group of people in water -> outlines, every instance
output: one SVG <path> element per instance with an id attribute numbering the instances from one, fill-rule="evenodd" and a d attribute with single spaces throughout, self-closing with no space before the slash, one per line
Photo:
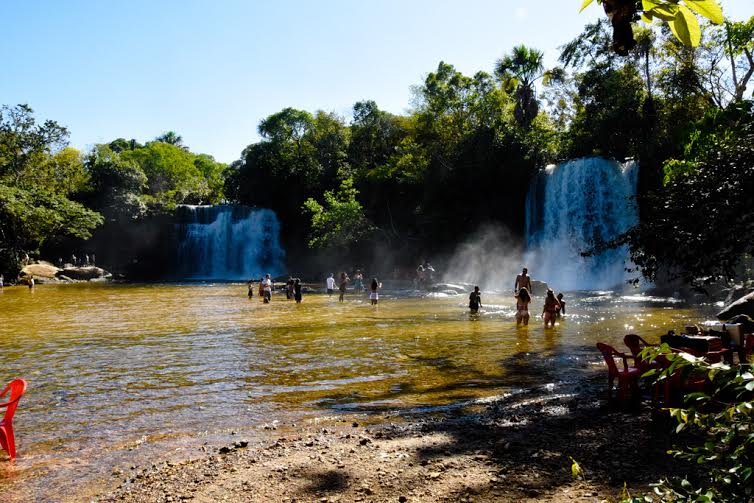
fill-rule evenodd
<path id="1" fill-rule="evenodd" d="M 341 272 L 337 282 L 339 290 L 339 302 L 344 302 L 346 290 L 349 283 L 353 282 L 355 293 L 362 293 L 364 289 L 363 275 L 359 269 L 355 271 L 353 281 L 345 272 Z M 382 283 L 374 276 L 369 285 L 370 292 L 369 293 L 370 304 L 375 305 L 378 303 L 379 295 L 378 291 L 382 288 Z M 326 288 L 328 295 L 332 295 L 335 289 L 336 281 L 332 272 L 326 280 Z"/>
<path id="2" fill-rule="evenodd" d="M 528 274 L 528 269 L 524 267 L 521 274 L 516 277 L 514 288 L 514 297 L 516 300 L 516 315 L 515 315 L 517 326 L 527 326 L 530 318 L 529 306 L 532 301 L 532 297 L 533 291 L 530 277 Z M 542 314 L 545 328 L 549 327 L 554 327 L 555 320 L 565 314 L 565 303 L 562 292 L 555 295 L 553 290 L 548 288 L 545 299 Z M 477 313 L 482 306 L 480 288 L 476 286 L 469 296 L 469 308 L 472 313 Z"/>
<path id="3" fill-rule="evenodd" d="M 522 273 L 517 275 L 514 286 L 514 297 L 516 301 L 516 312 L 515 317 L 517 326 L 527 326 L 530 319 L 529 307 L 532 301 L 533 290 L 531 280 L 527 268 L 523 268 Z M 352 280 L 346 272 L 341 272 L 336 280 L 335 274 L 330 273 L 326 279 L 325 284 L 327 294 L 332 296 L 337 288 L 339 292 L 338 301 L 344 302 L 348 285 L 353 283 L 354 293 L 360 293 L 364 291 L 364 283 L 363 274 L 357 269 Z M 553 290 L 548 288 L 545 298 L 542 313 L 545 327 L 554 327 L 555 321 L 565 314 L 565 303 L 562 292 L 556 295 Z M 287 300 L 293 299 L 298 303 L 302 303 L 303 285 L 301 279 L 290 277 L 284 287 Z M 263 298 L 264 303 L 269 303 L 274 287 L 273 279 L 268 274 L 258 281 L 258 295 Z M 480 287 L 475 286 L 469 297 L 469 308 L 472 313 L 477 313 L 482 306 Z M 371 305 L 377 305 L 379 298 L 379 291 L 382 287 L 382 283 L 375 276 L 369 284 L 369 297 Z M 419 266 L 424 275 L 421 281 L 427 281 L 431 276 L 425 275 L 429 268 L 433 274 L 434 270 L 428 262 Z M 248 297 L 252 298 L 255 294 L 254 280 L 249 280 L 248 285 Z"/>
<path id="4" fill-rule="evenodd" d="M 337 283 L 339 291 L 339 302 L 344 302 L 346 290 L 349 283 L 353 282 L 355 292 L 360 293 L 364 291 L 363 276 L 360 270 L 356 270 L 353 281 L 345 272 L 341 272 Z M 303 291 L 303 285 L 301 279 L 290 277 L 286 283 L 284 290 L 285 290 L 287 300 L 293 299 L 298 303 L 302 303 Z M 260 279 L 258 283 L 258 295 L 263 298 L 264 303 L 270 302 L 274 284 L 272 279 L 268 273 L 265 277 Z M 377 305 L 379 296 L 378 290 L 382 288 L 382 284 L 376 277 L 371 279 L 369 296 L 371 305 Z M 328 295 L 332 295 L 335 291 L 336 281 L 333 273 L 330 273 L 326 281 L 326 288 Z M 248 286 L 248 298 L 254 297 L 254 280 L 249 280 L 247 284 Z"/>

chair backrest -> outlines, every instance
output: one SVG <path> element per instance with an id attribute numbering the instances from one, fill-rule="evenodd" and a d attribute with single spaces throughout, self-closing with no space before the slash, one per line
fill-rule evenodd
<path id="1" fill-rule="evenodd" d="M 27 387 L 27 382 L 22 379 L 15 379 L 9 383 L 6 387 L 0 394 L 0 399 L 10 392 L 8 401 L 4 403 L 0 403 L 0 407 L 7 407 L 5 414 L 3 418 L 3 422 L 10 422 L 12 419 L 20 399 L 26 391 Z"/>
<path id="2" fill-rule="evenodd" d="M 608 366 L 610 374 L 618 374 L 617 366 L 613 358 L 614 355 L 621 355 L 613 347 L 605 343 L 597 342 L 596 346 L 602 354 Z"/>

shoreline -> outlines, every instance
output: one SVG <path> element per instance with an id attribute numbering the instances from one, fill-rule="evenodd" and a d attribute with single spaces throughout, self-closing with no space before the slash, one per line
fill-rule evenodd
<path id="1" fill-rule="evenodd" d="M 387 411 L 367 416 L 352 414 L 313 419 L 300 424 L 274 426 L 267 441 L 240 439 L 213 452 L 178 463 L 157 460 L 150 466 L 133 467 L 126 473 L 113 474 L 121 479 L 115 489 L 87 494 L 88 499 L 104 502 L 316 501 L 320 502 L 357 501 L 590 501 L 616 499 L 625 484 L 635 496 L 651 490 L 649 484 L 681 467 L 667 456 L 669 432 L 658 431 L 647 406 L 636 412 L 626 412 L 607 406 L 602 372 L 595 372 L 577 382 L 563 385 L 547 385 L 531 390 L 463 403 L 440 411 L 402 415 Z M 571 473 L 572 456 L 584 470 L 584 477 L 576 480 Z"/>

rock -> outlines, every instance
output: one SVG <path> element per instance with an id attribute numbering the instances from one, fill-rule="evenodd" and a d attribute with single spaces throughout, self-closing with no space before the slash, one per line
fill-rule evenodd
<path id="1" fill-rule="evenodd" d="M 754 318 L 754 292 L 751 292 L 735 301 L 727 306 L 717 314 L 717 318 L 723 321 L 727 321 L 737 315 L 743 314 L 748 316 Z"/>
<path id="2" fill-rule="evenodd" d="M 532 279 L 531 282 L 532 289 L 536 295 L 544 297 L 549 287 L 547 283 L 543 281 Z"/>
<path id="3" fill-rule="evenodd" d="M 68 267 L 62 270 L 63 271 L 58 270 L 57 275 L 63 275 L 74 280 L 78 280 L 87 281 L 102 278 L 112 278 L 111 274 L 103 269 L 95 266 L 85 266 L 83 267 Z"/>
<path id="4" fill-rule="evenodd" d="M 44 278 L 53 279 L 60 271 L 60 269 L 46 262 L 42 262 L 38 263 L 30 264 L 22 268 L 20 275 L 25 276 L 33 275 L 36 278 Z"/>
<path id="5" fill-rule="evenodd" d="M 225 454 L 230 453 L 232 449 L 230 447 L 224 446 L 220 448 L 218 452 L 221 454 Z"/>

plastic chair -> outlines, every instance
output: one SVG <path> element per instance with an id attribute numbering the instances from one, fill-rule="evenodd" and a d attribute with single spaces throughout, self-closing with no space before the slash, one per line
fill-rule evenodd
<path id="1" fill-rule="evenodd" d="M 608 380 L 608 399 L 612 400 L 612 390 L 616 377 L 618 381 L 619 399 L 622 403 L 630 398 L 638 398 L 638 379 L 641 373 L 640 369 L 634 366 L 629 367 L 626 359 L 634 356 L 619 352 L 612 346 L 599 342 L 596 345 L 602 354 L 607 364 L 609 373 Z M 619 369 L 615 361 L 616 356 L 623 360 L 623 369 Z"/>
<path id="2" fill-rule="evenodd" d="M 635 361 L 635 365 L 641 372 L 643 374 L 653 368 L 658 368 L 657 362 L 652 362 L 642 359 L 639 355 L 642 350 L 648 347 L 654 347 L 658 345 L 649 343 L 636 334 L 627 334 L 624 338 L 624 344 L 628 347 L 632 354 Z"/>
<path id="3" fill-rule="evenodd" d="M 0 420 L 0 445 L 9 455 L 12 462 L 16 456 L 15 440 L 12 420 L 19 401 L 26 391 L 27 387 L 27 382 L 22 379 L 16 379 L 9 383 L 7 387 L 0 393 L 0 399 L 10 392 L 9 400 L 4 403 L 0 403 L 0 408 L 6 408 L 5 414 L 2 420 Z"/>

